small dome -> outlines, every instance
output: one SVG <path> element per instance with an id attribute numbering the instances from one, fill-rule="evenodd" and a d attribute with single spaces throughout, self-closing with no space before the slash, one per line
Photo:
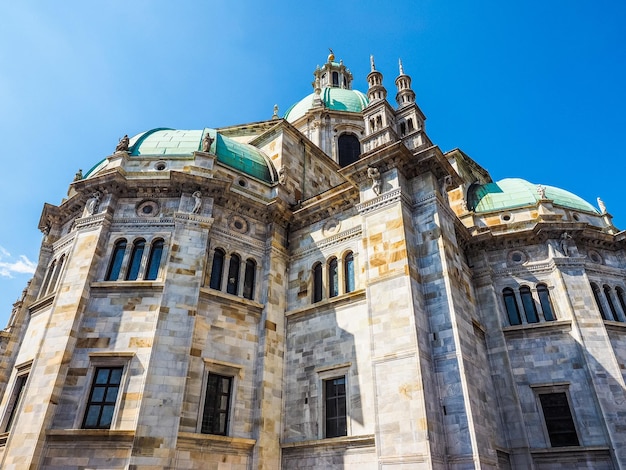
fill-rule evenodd
<path id="1" fill-rule="evenodd" d="M 321 91 L 321 98 L 326 108 L 332 110 L 359 113 L 367 106 L 368 102 L 366 95 L 357 90 L 346 89 L 334 87 L 324 87 Z M 313 107 L 314 93 L 312 93 L 295 104 L 290 107 L 285 114 L 284 118 L 290 122 L 294 122 L 303 116 Z"/>
<path id="2" fill-rule="evenodd" d="M 275 181 L 275 172 L 270 161 L 262 151 L 253 146 L 239 142 L 224 136 L 213 129 L 195 130 L 178 130 L 163 128 L 158 128 L 136 135 L 129 140 L 129 153 L 131 157 L 138 156 L 162 157 L 173 156 L 189 156 L 202 148 L 202 138 L 208 132 L 214 140 L 211 147 L 212 152 L 216 155 L 218 161 L 234 169 L 266 182 L 271 183 Z M 100 170 L 107 165 L 106 159 L 96 165 L 86 173 L 85 178 L 95 175 Z"/>
<path id="3" fill-rule="evenodd" d="M 538 185 L 519 178 L 508 178 L 495 182 L 471 187 L 468 196 L 468 207 L 478 213 L 504 210 L 536 204 L 541 199 L 537 190 Z M 546 199 L 552 200 L 555 204 L 577 210 L 598 213 L 596 208 L 581 198 L 570 192 L 553 186 L 542 185 L 545 189 Z"/>

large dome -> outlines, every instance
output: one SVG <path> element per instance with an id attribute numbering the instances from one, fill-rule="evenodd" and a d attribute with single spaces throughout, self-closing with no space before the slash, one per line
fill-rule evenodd
<path id="1" fill-rule="evenodd" d="M 275 181 L 275 172 L 269 159 L 262 151 L 253 146 L 236 141 L 222 135 L 214 129 L 192 130 L 178 130 L 163 128 L 159 128 L 141 133 L 131 138 L 129 142 L 129 153 L 131 157 L 138 156 L 161 156 L 165 157 L 182 156 L 188 156 L 201 149 L 202 138 L 208 132 L 214 140 L 211 147 L 211 152 L 215 154 L 219 162 L 263 181 L 270 183 Z M 92 176 L 107 165 L 106 158 L 87 172 L 85 178 Z"/>
<path id="2" fill-rule="evenodd" d="M 478 213 L 503 210 L 536 204 L 540 197 L 537 189 L 538 185 L 519 178 L 509 178 L 482 185 L 477 185 L 471 188 L 468 197 L 468 207 Z M 599 213 L 596 208 L 575 194 L 553 186 L 542 185 L 545 189 L 545 196 L 556 204 L 572 209 L 590 212 Z"/>
<path id="3" fill-rule="evenodd" d="M 346 89 L 334 87 L 324 87 L 321 91 L 321 98 L 326 108 L 332 110 L 359 113 L 367 106 L 368 102 L 366 95 L 357 90 Z M 285 114 L 284 118 L 290 122 L 294 122 L 303 116 L 313 107 L 314 93 L 312 93 L 295 104 L 290 107 Z"/>

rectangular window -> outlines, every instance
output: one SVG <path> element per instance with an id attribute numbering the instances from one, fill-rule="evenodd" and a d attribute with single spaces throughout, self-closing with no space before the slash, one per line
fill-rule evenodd
<path id="1" fill-rule="evenodd" d="M 120 366 L 116 367 L 96 367 L 93 382 L 87 405 L 82 427 L 88 429 L 110 429 L 112 422 L 122 377 L 123 367 Z"/>
<path id="2" fill-rule="evenodd" d="M 233 378 L 213 373 L 208 374 L 205 398 L 202 421 L 201 432 L 205 434 L 227 435 L 228 430 L 229 412 L 232 393 L 232 386 Z"/>
<path id="3" fill-rule="evenodd" d="M 325 437 L 329 438 L 347 435 L 347 420 L 346 397 L 346 381 L 345 376 L 324 380 L 325 406 Z"/>
<path id="4" fill-rule="evenodd" d="M 6 419 L 4 427 L 4 432 L 9 432 L 15 417 L 16 412 L 20 404 L 27 379 L 28 379 L 28 374 L 24 374 L 17 377 L 15 383 L 11 397 L 7 407 Z"/>
<path id="5" fill-rule="evenodd" d="M 559 392 L 555 393 L 545 393 L 539 394 L 539 398 L 543 412 L 546 426 L 552 447 L 578 446 L 579 443 L 574 423 L 567 397 L 566 392 Z"/>

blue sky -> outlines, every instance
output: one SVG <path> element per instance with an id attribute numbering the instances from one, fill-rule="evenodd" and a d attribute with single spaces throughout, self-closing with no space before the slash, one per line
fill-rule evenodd
<path id="1" fill-rule="evenodd" d="M 0 132 L 3 169 L 0 175 L 0 323 L 4 325 L 37 260 L 42 236 L 37 227 L 44 202 L 59 204 L 79 167 L 85 171 L 112 152 L 119 138 L 157 127 L 200 129 L 270 119 L 274 103 L 283 111 L 310 92 L 313 68 L 325 61 L 330 46 L 355 75 L 354 87 L 365 92 L 371 53 L 393 101 L 398 58 L 402 58 L 406 73 L 412 76 L 418 103 L 428 118 L 425 129 L 444 152 L 458 146 L 488 170 L 495 180 L 513 176 L 570 190 L 595 205 L 601 195 L 618 228 L 626 230 L 626 209 L 622 203 L 625 151 L 623 147 L 626 101 L 626 1 L 591 2 L 574 0 L 469 2 L 436 0 L 384 2 L 309 2 L 273 1 L 259 2 L 151 1 L 55 2 L 35 0 L 0 4 Z"/>

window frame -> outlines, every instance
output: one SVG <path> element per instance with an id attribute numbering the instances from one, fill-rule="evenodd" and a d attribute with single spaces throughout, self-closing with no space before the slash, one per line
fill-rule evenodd
<path id="1" fill-rule="evenodd" d="M 76 414 L 74 428 L 87 430 L 102 429 L 114 430 L 119 428 L 119 418 L 124 406 L 124 396 L 128 387 L 128 383 L 130 379 L 130 366 L 135 353 L 131 351 L 127 352 L 121 351 L 113 353 L 107 351 L 105 352 L 93 352 L 89 353 L 89 365 L 83 388 L 83 398 Z M 122 367 L 122 372 L 113 414 L 111 420 L 111 424 L 109 428 L 86 428 L 82 425 L 85 421 L 88 408 L 88 403 L 95 378 L 97 368 Z"/>
<path id="2" fill-rule="evenodd" d="M 114 242 L 106 273 L 104 279 L 106 281 L 118 281 L 120 277 L 124 264 L 125 257 L 128 246 L 128 240 L 125 238 L 120 238 Z M 116 274 L 114 279 L 112 275 L 115 270 Z"/>
<path id="3" fill-rule="evenodd" d="M 243 366 L 236 364 L 213 360 L 214 359 L 204 358 L 204 371 L 202 375 L 202 382 L 200 400 L 198 407 L 198 412 L 196 430 L 198 434 L 208 435 L 233 436 L 233 428 L 235 420 L 236 406 L 238 390 L 243 374 Z M 224 377 L 231 378 L 227 418 L 225 434 L 203 433 L 203 421 L 205 412 L 206 398 L 209 377 L 211 374 Z"/>
<path id="4" fill-rule="evenodd" d="M 237 296 L 240 290 L 239 286 L 240 282 L 241 258 L 237 253 L 232 253 L 229 260 L 228 267 L 228 272 L 226 286 L 226 293 Z M 233 282 L 230 281 L 233 279 Z"/>
<path id="5" fill-rule="evenodd" d="M 323 300 L 323 266 L 321 262 L 317 262 L 313 264 L 311 271 L 312 293 L 312 303 L 317 303 Z"/>
<path id="6" fill-rule="evenodd" d="M 317 377 L 317 385 L 319 392 L 318 409 L 318 413 L 320 424 L 318 427 L 318 439 L 329 439 L 347 437 L 351 435 L 350 382 L 350 377 L 351 363 L 344 363 L 316 369 Z M 337 379 L 342 377 L 345 381 L 345 408 L 346 434 L 331 437 L 327 437 L 327 415 L 326 384 L 328 381 Z"/>
<path id="7" fill-rule="evenodd" d="M 130 256 L 128 260 L 125 278 L 126 281 L 135 281 L 140 279 L 142 269 L 144 254 L 146 246 L 146 240 L 143 238 L 138 238 L 133 241 L 132 248 Z"/>
<path id="8" fill-rule="evenodd" d="M 344 283 L 344 292 L 348 293 L 356 291 L 355 261 L 354 251 L 347 251 L 343 257 Z"/>
<path id="9" fill-rule="evenodd" d="M 533 295 L 530 286 L 524 285 L 519 287 L 519 292 L 526 321 L 527 324 L 535 323 L 539 323 L 540 320 Z"/>
<path id="10" fill-rule="evenodd" d="M 554 321 L 558 320 L 555 312 L 554 305 L 551 298 L 550 291 L 549 287 L 544 283 L 539 283 L 536 287 L 537 294 L 543 317 L 546 322 Z M 547 310 L 551 318 L 549 320 L 546 315 Z"/>
<path id="11" fill-rule="evenodd" d="M 501 294 L 507 316 L 508 324 L 512 326 L 522 325 L 522 320 L 514 289 L 510 287 L 506 287 L 502 289 Z M 511 316 L 512 312 L 509 308 L 510 305 L 515 307 L 515 313 L 517 316 L 518 323 L 514 323 Z M 507 298 L 512 298 L 512 304 L 507 303 Z"/>
<path id="12" fill-rule="evenodd" d="M 145 280 L 149 280 L 151 281 L 156 280 L 159 278 L 161 263 L 163 258 L 163 254 L 165 250 L 165 242 L 163 238 L 159 237 L 152 240 L 150 244 L 150 248 L 147 261 L 144 277 Z M 154 269 L 154 275 L 151 274 Z"/>
<path id="13" fill-rule="evenodd" d="M 579 447 L 581 442 L 576 416 L 571 406 L 572 401 L 569 392 L 569 383 L 558 383 L 556 384 L 550 384 L 530 385 L 534 393 L 538 412 L 541 418 L 542 427 L 544 432 L 545 441 L 549 448 Z M 543 405 L 541 401 L 541 396 L 546 395 L 556 395 L 563 394 L 566 400 L 572 427 L 573 433 L 576 439 L 577 444 L 573 445 L 553 445 L 548 423 Z"/>
<path id="14" fill-rule="evenodd" d="M 243 297 L 249 300 L 253 300 L 255 293 L 256 271 L 258 266 L 256 262 L 253 258 L 249 258 L 245 260 L 244 278 L 242 292 Z"/>
<path id="15" fill-rule="evenodd" d="M 28 387 L 28 383 L 32 366 L 32 360 L 27 362 L 16 367 L 11 389 L 10 395 L 2 415 L 2 419 L 0 423 L 0 428 L 2 433 L 10 433 L 15 423 L 15 419 L 19 412 L 20 407 L 24 401 L 25 392 Z"/>
<path id="16" fill-rule="evenodd" d="M 211 270 L 209 278 L 209 288 L 216 290 L 221 290 L 226 254 L 225 250 L 217 246 L 213 251 L 213 255 L 211 265 Z M 216 254 L 219 254 L 220 263 L 219 268 L 216 264 Z"/>
<path id="17" fill-rule="evenodd" d="M 328 298 L 336 297 L 340 294 L 339 285 L 339 263 L 337 258 L 333 256 L 334 257 L 330 258 L 327 264 L 328 276 Z"/>

